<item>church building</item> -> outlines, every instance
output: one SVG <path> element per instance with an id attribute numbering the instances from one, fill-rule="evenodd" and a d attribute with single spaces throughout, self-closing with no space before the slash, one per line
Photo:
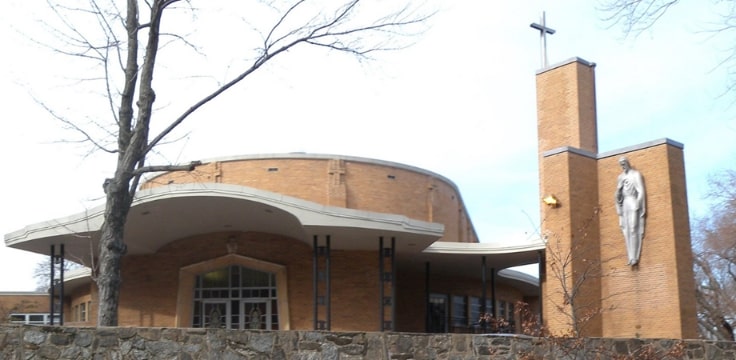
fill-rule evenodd
<path id="1" fill-rule="evenodd" d="M 120 326 L 203 327 L 282 330 L 297 329 L 323 329 L 351 331 L 483 332 L 482 313 L 495 313 L 505 324 L 493 331 L 516 332 L 515 304 L 522 302 L 539 307 L 539 290 L 536 278 L 504 268 L 537 262 L 545 244 L 505 245 L 480 243 L 458 189 L 449 179 L 429 171 L 391 162 L 345 156 L 295 153 L 243 156 L 205 161 L 193 171 L 158 174 L 142 185 L 128 218 L 125 232 L 127 251 L 122 263 L 119 315 Z M 63 256 L 93 267 L 104 207 L 98 207 L 85 213 L 30 226 L 6 236 L 6 245 L 47 255 L 51 248 L 58 256 L 63 246 Z M 95 325 L 96 293 L 92 274 L 76 271 L 66 275 L 63 290 L 64 325 Z"/>
<path id="2" fill-rule="evenodd" d="M 522 321 L 541 322 L 550 333 L 605 337 L 697 338 L 692 260 L 682 144 L 665 138 L 609 152 L 598 152 L 594 65 L 578 57 L 537 71 L 539 182 L 542 238 L 530 243 L 490 243 L 478 238 L 458 187 L 442 175 L 404 164 L 349 156 L 299 153 L 238 156 L 203 161 L 193 171 L 161 173 L 141 184 L 126 224 L 119 311 L 119 326 L 212 327 L 235 329 L 438 332 L 521 332 Z M 94 269 L 104 206 L 81 213 L 32 225 L 5 235 L 6 246 L 51 256 L 57 262 L 70 258 Z M 67 273 L 52 289 L 49 310 L 65 325 L 96 325 L 96 290 L 93 271 L 85 269 Z M 509 267 L 539 263 L 540 280 Z M 522 319 L 518 313 L 520 304 L 527 304 L 532 316 Z M 487 312 L 494 321 L 478 321 Z"/>

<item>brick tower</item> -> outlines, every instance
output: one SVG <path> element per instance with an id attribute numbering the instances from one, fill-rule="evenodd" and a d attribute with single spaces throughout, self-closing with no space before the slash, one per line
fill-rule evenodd
<path id="1" fill-rule="evenodd" d="M 541 210 L 542 235 L 548 240 L 544 269 L 540 276 L 543 294 L 543 317 L 545 325 L 555 334 L 569 333 L 586 336 L 660 338 L 697 338 L 692 260 L 682 144 L 664 139 L 603 153 L 598 153 L 597 136 L 594 64 L 577 57 L 538 71 L 537 77 L 540 195 L 547 200 Z M 646 226 L 639 263 L 634 266 L 627 265 L 627 252 L 614 201 L 618 175 L 623 171 L 617 160 L 626 155 L 634 169 L 641 171 L 646 188 Z"/>

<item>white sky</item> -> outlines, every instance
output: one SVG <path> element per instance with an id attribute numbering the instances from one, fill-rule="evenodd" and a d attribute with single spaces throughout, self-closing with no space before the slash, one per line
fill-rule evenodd
<path id="1" fill-rule="evenodd" d="M 717 20 L 712 7 L 684 1 L 675 7 L 652 29 L 633 39 L 624 39 L 618 28 L 607 29 L 592 1 L 466 1 L 432 0 L 428 6 L 439 9 L 429 28 L 410 49 L 378 55 L 374 62 L 360 63 L 348 56 L 301 47 L 284 55 L 188 120 L 180 133 L 185 139 L 163 148 L 159 160 L 179 162 L 242 154 L 294 152 L 342 154 L 400 162 L 433 171 L 452 179 L 459 187 L 478 234 L 484 242 L 524 241 L 534 236 L 539 220 L 534 72 L 539 68 L 539 34 L 528 25 L 539 20 L 540 12 L 546 9 L 548 25 L 558 31 L 547 40 L 550 64 L 576 56 L 596 63 L 600 151 L 606 151 L 666 137 L 684 143 L 691 217 L 704 214 L 708 176 L 722 168 L 733 168 L 736 151 L 733 94 L 723 95 L 727 85 L 726 68 L 717 66 L 731 38 L 715 37 L 701 31 L 708 22 Z M 32 43 L 25 35 L 44 31 L 37 19 L 45 14 L 40 3 L 10 0 L 0 18 L 5 55 L 0 57 L 0 76 L 5 124 L 0 135 L 3 163 L 0 228 L 3 235 L 37 222 L 72 214 L 101 203 L 103 178 L 110 176 L 115 158 L 100 153 L 85 157 L 87 147 L 55 141 L 75 137 L 32 100 L 31 93 L 68 117 L 109 119 L 100 91 L 89 91 L 79 79 L 91 76 L 79 59 L 61 57 Z M 176 113 L 192 104 L 181 99 L 197 99 L 202 88 L 235 73 L 237 62 L 216 56 L 218 48 L 236 53 L 241 41 L 233 29 L 219 23 L 211 27 L 218 37 L 203 40 L 208 46 L 208 57 L 165 53 L 158 59 L 170 69 L 192 69 L 192 74 L 176 74 L 176 93 L 164 91 L 168 74 L 157 76 L 159 114 Z M 0 291 L 27 291 L 35 288 L 31 270 L 43 257 L 8 248 L 0 245 Z M 198 36 L 208 35 L 209 28 L 199 30 Z M 209 78 L 189 78 L 207 72 Z M 215 64 L 232 64 L 227 69 Z"/>

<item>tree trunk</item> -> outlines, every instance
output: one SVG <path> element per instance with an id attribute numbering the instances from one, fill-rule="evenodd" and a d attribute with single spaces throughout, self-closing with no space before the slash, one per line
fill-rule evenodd
<path id="1" fill-rule="evenodd" d="M 118 326 L 118 314 L 119 292 L 121 280 L 120 261 L 126 250 L 124 242 L 124 228 L 132 199 L 125 184 L 129 181 L 114 179 L 106 185 L 107 197 L 104 222 L 101 229 L 101 236 L 99 244 L 99 269 L 97 277 L 98 295 L 98 326 Z"/>

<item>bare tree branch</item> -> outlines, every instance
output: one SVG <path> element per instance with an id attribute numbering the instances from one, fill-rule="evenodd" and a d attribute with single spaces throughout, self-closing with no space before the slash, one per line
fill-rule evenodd
<path id="1" fill-rule="evenodd" d="M 337 11 L 332 19 L 320 25 L 304 24 L 271 42 L 269 40 L 277 30 L 304 0 L 302 0 L 289 7 L 270 30 L 260 54 L 253 62 L 251 66 L 223 85 L 191 106 L 150 141 L 144 152 L 147 153 L 176 128 L 194 112 L 249 76 L 263 65 L 275 57 L 302 43 L 321 46 L 356 55 L 364 55 L 370 52 L 380 50 L 380 48 L 371 48 L 361 49 L 360 44 L 341 45 L 336 41 L 340 38 L 360 33 L 367 33 L 425 23 L 432 15 L 419 16 L 412 18 L 408 16 L 406 7 L 393 16 L 383 18 L 393 20 L 386 22 L 378 22 L 372 25 L 362 26 L 337 31 L 330 31 L 333 27 L 340 24 L 356 7 L 360 0 L 352 0 Z M 312 28 L 307 34 L 292 39 L 288 38 L 298 34 L 303 30 Z M 319 42 L 326 38 L 332 38 L 336 40 L 331 44 Z"/>
<path id="2" fill-rule="evenodd" d="M 140 167 L 134 170 L 133 173 L 134 175 L 138 175 L 149 172 L 160 172 L 183 171 L 192 171 L 198 166 L 202 164 L 201 161 L 194 161 L 187 165 L 168 165 L 148 166 Z"/>
<path id="3" fill-rule="evenodd" d="M 599 9 L 608 15 L 604 16 L 604 21 L 612 23 L 609 26 L 621 25 L 626 36 L 633 34 L 637 36 L 654 25 L 667 11 L 670 7 L 678 3 L 680 0 L 604 0 L 599 4 Z"/>
<path id="4" fill-rule="evenodd" d="M 167 143 L 175 130 L 195 112 L 248 77 L 271 60 L 303 44 L 355 55 L 359 60 L 374 51 L 404 48 L 389 41 L 398 36 L 414 36 L 418 34 L 402 31 L 407 27 L 424 23 L 429 16 L 416 16 L 407 5 L 402 7 L 392 3 L 372 4 L 382 9 L 394 9 L 369 19 L 371 12 L 360 15 L 361 8 L 369 2 L 362 0 L 348 0 L 324 11 L 325 3 L 300 0 L 264 4 L 269 10 L 268 23 L 259 17 L 263 36 L 257 40 L 255 54 L 229 81 L 203 91 L 202 96 L 177 116 L 159 115 L 153 79 L 158 67 L 157 59 L 161 50 L 172 44 L 180 44 L 201 53 L 184 30 L 164 31 L 161 25 L 164 14 L 200 11 L 177 0 L 126 0 L 119 3 L 88 0 L 88 7 L 67 6 L 46 0 L 59 27 L 49 31 L 62 45 L 53 47 L 57 52 L 90 61 L 94 65 L 93 78 L 85 74 L 89 81 L 101 84 L 105 98 L 105 108 L 112 112 L 110 123 L 115 126 L 106 126 L 91 115 L 89 123 L 83 125 L 50 111 L 50 107 L 44 105 L 53 117 L 81 135 L 81 141 L 91 143 L 93 147 L 117 155 L 115 173 L 103 182 L 106 204 L 98 248 L 99 254 L 95 261 L 99 301 L 98 325 L 112 326 L 117 324 L 117 306 L 120 284 L 120 261 L 126 250 L 124 231 L 127 217 L 143 174 L 162 171 L 193 171 L 199 162 L 182 165 L 148 165 L 148 156 L 156 153 L 157 146 Z M 105 138 L 116 140 L 114 148 L 106 146 Z"/>
<path id="5" fill-rule="evenodd" d="M 709 197 L 712 201 L 711 210 L 707 218 L 699 219 L 693 227 L 694 233 L 694 269 L 696 277 L 696 293 L 698 324 L 703 337 L 720 340 L 733 340 L 735 335 L 733 329 L 736 324 L 736 267 L 736 209 L 736 171 L 728 169 L 711 178 Z"/>

